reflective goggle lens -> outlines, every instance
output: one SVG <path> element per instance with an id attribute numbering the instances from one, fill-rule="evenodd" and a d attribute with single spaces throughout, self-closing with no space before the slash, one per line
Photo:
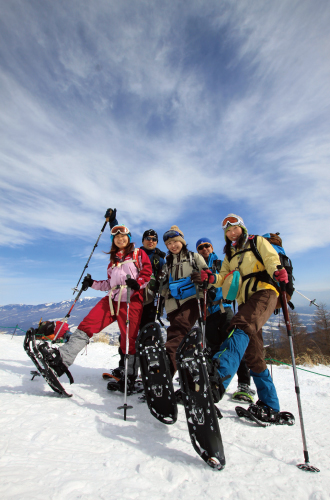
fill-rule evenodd
<path id="1" fill-rule="evenodd" d="M 167 231 L 163 236 L 163 240 L 165 243 L 168 239 L 173 238 L 179 236 L 183 237 L 183 235 L 177 231 L 171 230 L 169 231 Z"/>
<path id="2" fill-rule="evenodd" d="M 126 235 L 129 234 L 129 230 L 126 226 L 122 226 L 116 225 L 118 226 L 114 226 L 111 230 L 111 235 L 114 236 L 118 234 L 118 233 Z"/>
<path id="3" fill-rule="evenodd" d="M 228 226 L 229 225 L 237 225 L 242 224 L 243 226 L 243 222 L 237 217 L 230 216 L 225 218 L 222 223 L 222 229 L 226 229 Z"/>
<path id="4" fill-rule="evenodd" d="M 157 242 L 157 238 L 148 236 L 145 238 L 147 241 Z"/>

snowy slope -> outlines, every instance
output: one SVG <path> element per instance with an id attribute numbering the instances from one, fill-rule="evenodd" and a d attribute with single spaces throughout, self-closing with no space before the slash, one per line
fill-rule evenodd
<path id="1" fill-rule="evenodd" d="M 117 407 L 124 401 L 122 395 L 109 393 L 101 376 L 105 369 L 117 366 L 116 348 L 100 343 L 89 344 L 87 354 L 79 355 L 72 368 L 75 384 L 70 387 L 65 376 L 61 379 L 73 398 L 65 399 L 57 396 L 40 377 L 31 381 L 30 372 L 34 367 L 22 348 L 22 337 L 0 336 L 1 418 L 0 457 L 0 498 L 22 500 L 125 499 L 189 499 L 240 499 L 299 499 L 328 500 L 330 489 L 330 442 L 329 403 L 330 379 L 299 370 L 299 376 L 308 446 L 312 464 L 322 469 L 318 475 L 301 471 L 295 465 L 304 461 L 292 370 L 286 367 L 274 368 L 273 375 L 283 409 L 293 412 L 298 417 L 295 427 L 272 427 L 264 429 L 237 419 L 230 396 L 236 386 L 236 379 L 232 383 L 227 394 L 219 405 L 224 416 L 220 422 L 227 462 L 226 468 L 220 472 L 213 471 L 197 456 L 190 443 L 183 407 L 179 407 L 178 422 L 172 426 L 163 425 L 151 416 L 146 405 L 138 402 L 138 395 L 129 396 L 129 401 L 134 407 L 128 414 L 126 423 Z M 330 377 L 330 368 L 320 366 L 308 369 Z"/>

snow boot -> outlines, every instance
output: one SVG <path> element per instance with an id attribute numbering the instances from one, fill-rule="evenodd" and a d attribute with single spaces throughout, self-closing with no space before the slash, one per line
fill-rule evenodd
<path id="1" fill-rule="evenodd" d="M 111 391 L 118 391 L 124 393 L 125 387 L 125 368 L 120 366 L 112 371 L 111 377 L 107 385 L 107 389 Z M 128 355 L 128 369 L 127 390 L 128 394 L 132 394 L 134 390 L 135 382 L 137 378 L 139 365 L 139 360 L 136 355 Z"/>
<path id="2" fill-rule="evenodd" d="M 295 419 L 292 413 L 288 412 L 284 412 L 276 411 L 266 404 L 259 400 L 258 400 L 256 404 L 252 404 L 249 406 L 247 411 L 253 415 L 257 420 L 270 424 L 281 425 L 294 425 Z"/>
<path id="3" fill-rule="evenodd" d="M 243 402 L 252 403 L 254 402 L 254 398 L 255 392 L 249 385 L 241 383 L 238 383 L 238 385 L 237 389 L 232 396 L 233 401 L 239 401 Z"/>

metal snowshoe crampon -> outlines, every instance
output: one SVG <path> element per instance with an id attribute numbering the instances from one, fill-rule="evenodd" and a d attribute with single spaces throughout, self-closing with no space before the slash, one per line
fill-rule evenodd
<path id="1" fill-rule="evenodd" d="M 60 356 L 59 350 L 51 347 L 47 341 L 39 341 L 36 337 L 36 329 L 30 328 L 26 333 L 24 340 L 23 347 L 27 354 L 33 362 L 37 369 L 37 371 L 31 371 L 31 375 L 33 375 L 32 380 L 37 376 L 41 375 L 52 389 L 54 391 L 66 397 L 71 397 L 72 395 L 67 393 L 57 378 L 66 372 L 71 384 L 74 382 L 72 375 L 63 363 Z"/>
<path id="2" fill-rule="evenodd" d="M 170 369 L 162 336 L 160 327 L 158 323 L 153 322 L 144 326 L 139 335 L 136 341 L 136 352 L 139 357 L 141 374 L 145 392 L 145 398 L 150 411 L 153 416 L 163 423 L 168 424 L 172 424 L 176 422 L 177 418 L 177 406 Z"/>
<path id="3" fill-rule="evenodd" d="M 214 404 L 207 369 L 206 362 L 201 345 L 201 328 L 193 328 L 186 336 L 181 343 L 177 351 L 176 360 L 179 375 L 182 397 L 190 436 L 192 444 L 195 450 L 210 467 L 217 470 L 222 470 L 225 466 L 225 458 L 223 445 L 219 427 L 217 410 Z"/>

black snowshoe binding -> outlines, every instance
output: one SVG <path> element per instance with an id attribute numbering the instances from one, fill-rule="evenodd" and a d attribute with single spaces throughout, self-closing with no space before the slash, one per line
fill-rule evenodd
<path id="1" fill-rule="evenodd" d="M 183 403 L 185 409 L 188 428 L 192 444 L 195 450 L 210 467 L 217 470 L 222 470 L 225 466 L 225 459 L 223 446 L 218 421 L 217 411 L 213 399 L 207 369 L 206 362 L 201 345 L 201 328 L 193 328 L 186 336 L 181 343 L 177 351 L 176 359 L 180 382 Z"/>
<path id="2" fill-rule="evenodd" d="M 58 349 L 50 347 L 50 345 L 45 341 L 38 341 L 36 338 L 36 329 L 30 328 L 26 333 L 23 345 L 26 352 L 37 368 L 37 371 L 31 371 L 31 375 L 33 375 L 32 380 L 37 376 L 41 375 L 52 389 L 54 391 L 66 397 L 71 397 L 72 395 L 67 393 L 57 378 L 65 373 L 68 377 L 71 385 L 74 381 L 72 375 L 62 361 Z"/>
<path id="3" fill-rule="evenodd" d="M 239 406 L 235 408 L 238 417 L 244 417 L 249 420 L 253 421 L 260 426 L 265 427 L 272 425 L 287 425 L 291 426 L 295 424 L 295 419 L 293 414 L 289 412 L 277 412 L 267 405 L 259 400 L 258 400 L 256 404 L 252 404 L 246 409 Z"/>
<path id="4" fill-rule="evenodd" d="M 103 373 L 103 379 L 108 380 L 107 389 L 111 391 L 117 391 L 123 393 L 125 392 L 125 370 L 120 370 L 116 369 L 111 371 L 115 373 Z M 143 390 L 143 386 L 141 381 L 138 381 L 136 376 L 128 375 L 127 384 L 127 396 L 134 394 L 141 393 Z"/>
<path id="5" fill-rule="evenodd" d="M 149 410 L 153 416 L 163 423 L 168 424 L 172 424 L 176 422 L 177 418 L 177 406 L 170 369 L 162 336 L 160 327 L 158 323 L 153 322 L 144 326 L 139 335 L 136 341 L 136 351 L 140 361 L 140 367 L 143 385 L 144 385 L 145 397 Z"/>

